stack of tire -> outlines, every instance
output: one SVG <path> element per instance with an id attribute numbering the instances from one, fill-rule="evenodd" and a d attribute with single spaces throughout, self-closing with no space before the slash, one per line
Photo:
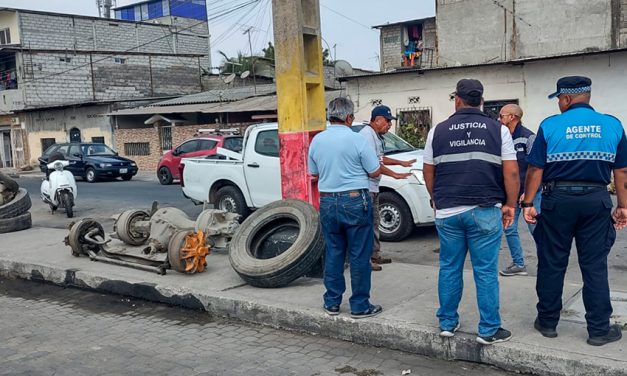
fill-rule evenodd
<path id="1" fill-rule="evenodd" d="M 31 207 L 31 201 L 28 192 L 22 188 L 12 179 L 8 176 L 0 172 L 0 233 L 5 233 L 23 230 L 32 227 L 32 221 L 31 214 L 29 211 Z"/>

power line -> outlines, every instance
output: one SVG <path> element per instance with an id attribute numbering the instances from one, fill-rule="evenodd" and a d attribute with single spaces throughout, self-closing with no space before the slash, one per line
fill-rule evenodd
<path id="1" fill-rule="evenodd" d="M 499 1 L 497 0 L 493 0 L 493 3 L 497 6 L 503 9 L 507 12 L 509 13 L 515 18 L 519 20 L 530 27 L 532 27 L 532 24 L 531 24 L 521 17 L 515 14 L 515 12 L 509 9 L 505 6 Z"/>
<path id="2" fill-rule="evenodd" d="M 104 53 L 107 57 L 95 60 L 89 63 L 77 66 L 60 72 L 54 73 L 41 77 L 34 78 L 21 82 L 23 84 L 46 79 L 57 76 L 82 68 L 84 68 L 98 62 L 103 61 L 112 56 L 121 54 L 135 50 L 163 39 L 175 34 L 175 32 L 170 31 L 169 34 L 159 37 L 147 42 L 126 50 L 107 53 Z M 261 0 L 252 0 L 223 12 L 213 17 L 208 17 L 208 21 L 201 21 L 176 31 L 176 34 L 193 28 L 211 20 L 224 16 L 250 5 L 254 3 L 257 3 Z"/>
<path id="3" fill-rule="evenodd" d="M 340 16 L 341 17 L 346 19 L 369 30 L 374 32 L 374 30 L 369 26 L 362 23 L 343 14 L 339 12 L 324 5 L 322 5 L 320 6 Z"/>

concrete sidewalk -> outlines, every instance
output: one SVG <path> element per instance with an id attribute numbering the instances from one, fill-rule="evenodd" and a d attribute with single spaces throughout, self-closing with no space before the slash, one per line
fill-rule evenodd
<path id="1" fill-rule="evenodd" d="M 259 289 L 246 285 L 230 267 L 226 253 L 217 251 L 208 257 L 208 271 L 202 274 L 187 276 L 171 271 L 165 276 L 109 265 L 71 256 L 69 248 L 61 243 L 68 231 L 43 228 L 34 228 L 24 231 L 0 235 L 0 275 L 45 281 L 61 285 L 75 286 L 204 310 L 212 314 L 280 328 L 295 330 L 377 346 L 386 347 L 446 359 L 458 359 L 490 364 L 512 371 L 545 375 L 627 375 L 627 339 L 601 347 L 593 347 L 586 344 L 587 333 L 583 319 L 579 284 L 567 284 L 564 289 L 565 309 L 558 329 L 559 337 L 555 339 L 544 338 L 531 327 L 535 316 L 535 279 L 531 277 L 501 278 L 501 310 L 504 326 L 515 334 L 510 342 L 484 347 L 475 342 L 478 318 L 472 272 L 465 271 L 465 293 L 460 309 L 462 324 L 460 332 L 452 339 L 439 338 L 435 313 L 437 306 L 437 267 L 396 263 L 386 266 L 383 272 L 373 274 L 372 301 L 385 307 L 382 315 L 370 319 L 354 320 L 348 316 L 348 305 L 343 303 L 341 316 L 330 318 L 321 311 L 323 288 L 321 280 L 303 278 L 284 289 Z M 627 289 L 622 285 L 624 292 L 614 291 L 616 320 L 625 325 L 627 313 L 619 304 L 627 304 Z"/>

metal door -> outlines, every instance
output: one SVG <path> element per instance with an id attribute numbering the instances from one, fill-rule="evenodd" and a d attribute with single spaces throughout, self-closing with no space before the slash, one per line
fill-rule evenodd
<path id="1" fill-rule="evenodd" d="M 80 129 L 76 128 L 72 128 L 70 131 L 70 142 L 74 142 L 79 143 L 81 142 L 81 133 Z"/>

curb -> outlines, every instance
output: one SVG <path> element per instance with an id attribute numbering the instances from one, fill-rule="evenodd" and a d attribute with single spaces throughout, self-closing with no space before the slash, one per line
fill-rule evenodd
<path id="1" fill-rule="evenodd" d="M 272 305 L 243 299 L 225 291 L 220 292 L 202 291 L 197 289 L 165 287 L 152 283 L 111 279 L 103 275 L 79 270 L 19 262 L 0 258 L 0 277 L 18 278 L 126 296 L 198 310 L 202 310 L 214 315 L 282 329 L 292 330 L 412 353 L 449 360 L 462 360 L 492 365 L 508 371 L 555 376 L 601 374 L 611 376 L 627 375 L 626 363 L 601 357 L 582 359 L 585 355 L 534 345 L 510 342 L 489 346 L 481 346 L 475 342 L 475 337 L 462 332 L 450 339 L 441 338 L 431 327 L 382 319 L 376 320 L 354 320 L 344 316 L 330 318 L 319 310 L 278 304 Z"/>

